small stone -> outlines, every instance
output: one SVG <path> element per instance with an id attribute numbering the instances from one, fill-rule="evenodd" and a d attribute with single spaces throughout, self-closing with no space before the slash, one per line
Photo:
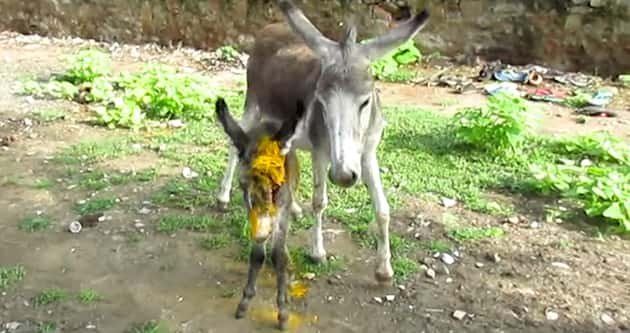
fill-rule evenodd
<path id="1" fill-rule="evenodd" d="M 570 269 L 570 266 L 568 264 L 561 262 L 552 262 L 551 265 L 558 268 L 565 269 Z"/>
<path id="2" fill-rule="evenodd" d="M 456 200 L 444 197 L 442 199 L 442 203 L 444 207 L 449 208 L 454 206 L 458 203 L 457 202 Z"/>
<path id="3" fill-rule="evenodd" d="M 512 216 L 507 219 L 508 222 L 512 224 L 518 224 L 519 222 L 519 218 L 516 216 Z"/>
<path id="4" fill-rule="evenodd" d="M 306 273 L 305 273 L 302 275 L 304 279 L 309 280 L 314 280 L 316 275 L 314 273 L 310 272 Z"/>
<path id="5" fill-rule="evenodd" d="M 584 159 L 580 161 L 580 166 L 583 167 L 588 167 L 593 165 L 593 162 L 589 159 Z"/>
<path id="6" fill-rule="evenodd" d="M 33 125 L 32 119 L 31 121 L 29 118 L 24 118 L 23 123 L 24 121 L 25 126 L 30 127 Z"/>
<path id="7" fill-rule="evenodd" d="M 615 320 L 609 315 L 606 313 L 602 313 L 600 317 L 600 318 L 604 324 L 609 325 L 613 325 L 615 324 Z"/>
<path id="8" fill-rule="evenodd" d="M 445 279 L 445 281 L 448 285 L 449 284 L 453 282 L 453 279 L 449 277 Z"/>
<path id="9" fill-rule="evenodd" d="M 387 301 L 391 302 L 395 300 L 395 295 L 386 295 L 385 298 Z"/>
<path id="10" fill-rule="evenodd" d="M 146 215 L 151 213 L 151 210 L 150 209 L 146 207 L 142 207 L 138 212 L 139 214 Z"/>
<path id="11" fill-rule="evenodd" d="M 539 222 L 535 221 L 534 221 L 530 223 L 530 228 L 534 229 L 538 229 L 542 226 L 541 225 Z"/>
<path id="12" fill-rule="evenodd" d="M 140 222 L 138 222 L 134 224 L 134 227 L 138 229 L 141 229 L 145 227 L 145 224 Z"/>
<path id="13" fill-rule="evenodd" d="M 545 314 L 546 315 L 546 319 L 550 321 L 554 321 L 558 319 L 559 318 L 559 314 L 556 312 L 551 310 L 547 310 Z"/>
<path id="14" fill-rule="evenodd" d="M 191 179 L 197 177 L 198 175 L 199 174 L 188 167 L 184 167 L 182 171 L 182 176 L 187 179 Z"/>
<path id="15" fill-rule="evenodd" d="M 478 263 L 475 263 L 475 267 L 479 268 L 483 268 L 484 266 L 484 264 L 480 262 L 476 262 Z"/>
<path id="16" fill-rule="evenodd" d="M 461 320 L 465 318 L 467 314 L 465 311 L 459 310 L 455 310 L 452 315 L 454 319 Z"/>
<path id="17" fill-rule="evenodd" d="M 401 291 L 405 291 L 406 289 L 407 288 L 403 285 L 398 285 L 397 288 Z"/>
<path id="18" fill-rule="evenodd" d="M 425 273 L 427 277 L 432 278 L 430 279 L 434 279 L 436 277 L 436 273 L 432 268 L 428 268 Z"/>
<path id="19" fill-rule="evenodd" d="M 174 128 L 178 128 L 183 126 L 183 121 L 179 119 L 172 119 L 174 120 L 169 120 L 167 124 L 169 124 L 167 125 Z"/>
<path id="20" fill-rule="evenodd" d="M 96 325 L 90 324 L 89 324 L 84 328 L 89 329 L 96 329 Z"/>
<path id="21" fill-rule="evenodd" d="M 135 143 L 131 145 L 131 148 L 134 150 L 140 150 L 142 149 L 142 145 L 138 143 Z"/>
<path id="22" fill-rule="evenodd" d="M 486 256 L 487 259 L 492 262 L 497 263 L 501 261 L 501 257 L 496 253 L 492 254 L 488 253 Z"/>
<path id="23" fill-rule="evenodd" d="M 379 303 L 377 304 L 381 304 L 383 303 L 383 299 L 382 298 L 377 296 L 378 297 L 375 297 L 373 298 L 375 302 Z"/>
<path id="24" fill-rule="evenodd" d="M 184 301 L 184 298 L 181 296 L 180 295 L 177 299 L 178 302 L 180 303 Z"/>
<path id="25" fill-rule="evenodd" d="M 450 265 L 454 264 L 455 260 L 452 256 L 446 253 L 442 253 L 441 256 L 441 258 L 442 262 L 448 265 Z"/>
<path id="26" fill-rule="evenodd" d="M 22 325 L 18 322 L 9 322 L 5 324 L 5 328 L 11 331 L 12 330 L 16 330 Z"/>

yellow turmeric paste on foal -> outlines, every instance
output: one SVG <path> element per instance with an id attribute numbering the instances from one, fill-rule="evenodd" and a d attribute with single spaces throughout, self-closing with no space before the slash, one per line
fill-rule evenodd
<path id="1" fill-rule="evenodd" d="M 260 228 L 258 220 L 259 215 L 264 214 L 271 217 L 275 215 L 277 210 L 271 194 L 278 190 L 285 181 L 285 157 L 281 153 L 280 143 L 272 140 L 268 137 L 263 137 L 258 144 L 256 158 L 251 162 L 250 174 L 253 179 L 253 183 L 250 187 L 250 194 L 256 197 L 256 201 L 260 206 L 252 207 L 249 213 L 250 227 L 251 236 L 254 237 Z"/>

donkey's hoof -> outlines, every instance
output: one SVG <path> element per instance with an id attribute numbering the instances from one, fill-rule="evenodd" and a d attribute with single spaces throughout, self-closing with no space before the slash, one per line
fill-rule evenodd
<path id="1" fill-rule="evenodd" d="M 393 277 L 394 273 L 392 268 L 390 264 L 388 263 L 384 263 L 386 264 L 379 265 L 376 270 L 375 273 L 375 278 L 379 285 L 384 286 L 390 286 L 393 282 Z"/>
<path id="2" fill-rule="evenodd" d="M 215 205 L 218 210 L 222 212 L 226 212 L 227 211 L 229 206 L 229 202 L 226 202 L 218 200 Z"/>
<path id="3" fill-rule="evenodd" d="M 278 315 L 278 328 L 283 331 L 286 331 L 288 328 L 288 313 L 283 313 L 281 310 Z"/>
<path id="4" fill-rule="evenodd" d="M 239 304 L 237 308 L 235 313 L 235 317 L 236 319 L 240 319 L 244 317 L 247 312 L 247 306 L 242 304 Z"/>
<path id="5" fill-rule="evenodd" d="M 301 207 L 298 203 L 294 202 L 293 202 L 291 206 L 291 210 L 290 210 L 295 219 L 301 219 L 303 216 L 303 211 Z"/>
<path id="6" fill-rule="evenodd" d="M 322 264 L 326 264 L 328 260 L 326 254 L 320 255 L 322 254 L 317 254 L 311 253 L 309 256 L 312 262 L 318 265 Z"/>

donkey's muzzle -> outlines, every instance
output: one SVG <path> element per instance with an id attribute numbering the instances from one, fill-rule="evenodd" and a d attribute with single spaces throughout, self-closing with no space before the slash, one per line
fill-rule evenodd
<path id="1" fill-rule="evenodd" d="M 331 168 L 328 173 L 329 179 L 336 185 L 347 188 L 356 185 L 359 178 L 359 174 L 355 171 L 348 168 Z"/>

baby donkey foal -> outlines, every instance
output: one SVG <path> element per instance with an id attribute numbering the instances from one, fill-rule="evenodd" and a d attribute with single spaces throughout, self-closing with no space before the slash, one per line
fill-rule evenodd
<path id="1" fill-rule="evenodd" d="M 299 167 L 295 150 L 290 147 L 291 138 L 295 135 L 297 126 L 304 114 L 304 104 L 298 101 L 296 117 L 286 121 L 279 126 L 269 122 L 261 122 L 246 132 L 233 118 L 224 100 L 220 97 L 216 103 L 216 112 L 223 129 L 238 152 L 240 164 L 239 181 L 243 193 L 250 224 L 250 232 L 253 243 L 250 255 L 248 276 L 241 300 L 236 311 L 236 318 L 242 318 L 247 311 L 249 303 L 256 294 L 256 279 L 265 259 L 265 244 L 271 235 L 272 243 L 271 258 L 277 277 L 277 290 L 278 324 L 281 329 L 286 329 L 289 315 L 287 300 L 289 255 L 286 243 L 292 200 L 291 191 L 296 190 L 299 178 Z"/>

